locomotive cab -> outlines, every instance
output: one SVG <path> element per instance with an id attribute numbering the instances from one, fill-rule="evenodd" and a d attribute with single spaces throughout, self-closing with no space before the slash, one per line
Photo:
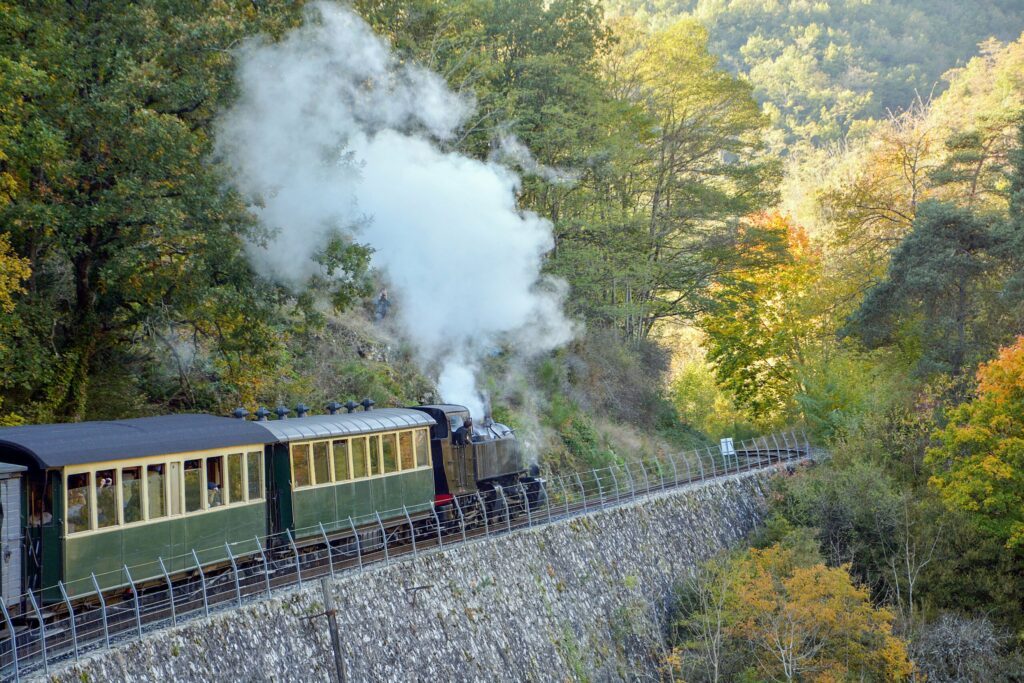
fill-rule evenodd
<path id="1" fill-rule="evenodd" d="M 446 502 L 448 498 L 498 486 L 515 484 L 526 471 L 526 464 L 518 442 L 512 430 L 506 426 L 490 421 L 474 426 L 470 444 L 462 445 L 456 443 L 456 431 L 470 415 L 467 407 L 450 404 L 440 404 L 414 407 L 432 416 L 437 424 L 431 429 L 431 446 L 437 497 L 438 502 Z"/>

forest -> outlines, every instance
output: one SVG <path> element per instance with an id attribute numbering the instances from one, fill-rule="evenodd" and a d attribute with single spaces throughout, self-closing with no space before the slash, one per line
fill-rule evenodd
<path id="1" fill-rule="evenodd" d="M 680 577 L 657 652 L 667 680 L 847 680 L 1024 681 L 1024 49 L 1024 1 L 860 0 L 849 2 L 775 0 L 353 0 L 351 10 L 390 46 L 392 62 L 432 74 L 463 105 L 455 124 L 439 133 L 428 119 L 414 125 L 444 153 L 514 174 L 518 211 L 551 229 L 542 262 L 544 282 L 571 322 L 571 340 L 524 351 L 514 336 L 495 336 L 473 352 L 476 380 L 489 411 L 518 430 L 548 471 L 566 471 L 797 425 L 832 453 L 829 461 L 775 481 L 769 522 L 743 550 L 711 560 L 695 577 Z M 170 0 L 13 3 L 0 0 L 0 421 L 2 425 L 105 419 L 371 398 L 382 406 L 439 400 L 438 348 L 399 323 L 412 305 L 367 238 L 375 225 L 333 234 L 287 277 L 261 264 L 253 251 L 278 239 L 262 220 L 274 207 L 273 189 L 258 197 L 224 147 L 225 113 L 247 97 L 239 64 L 259 46 L 280 44 L 331 5 L 280 0 Z M 460 304 L 468 317 L 481 316 L 480 284 L 466 280 Z M 428 263 L 439 275 L 458 264 Z"/>

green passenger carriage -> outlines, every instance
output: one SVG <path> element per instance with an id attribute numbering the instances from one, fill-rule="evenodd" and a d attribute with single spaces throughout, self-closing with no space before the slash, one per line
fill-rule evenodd
<path id="1" fill-rule="evenodd" d="M 436 423 L 428 414 L 412 409 L 387 408 L 364 412 L 323 415 L 253 423 L 267 430 L 273 442 L 268 448 L 272 533 L 291 531 L 298 539 L 321 534 L 320 523 L 329 531 L 348 527 L 350 518 L 354 520 L 379 512 L 408 510 L 410 514 L 429 510 L 434 498 L 434 478 L 431 459 L 429 429 Z"/>

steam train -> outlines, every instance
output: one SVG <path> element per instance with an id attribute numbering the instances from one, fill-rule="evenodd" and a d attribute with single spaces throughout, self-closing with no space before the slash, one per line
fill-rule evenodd
<path id="1" fill-rule="evenodd" d="M 490 420 L 466 433 L 456 433 L 470 414 L 462 405 L 437 405 L 376 409 L 368 398 L 361 405 L 330 403 L 325 414 L 311 415 L 305 405 L 273 411 L 261 408 L 251 420 L 242 408 L 232 418 L 201 414 L 182 414 L 111 421 L 0 428 L 0 595 L 12 612 L 22 612 L 21 597 L 30 589 L 46 604 L 61 601 L 58 581 L 72 597 L 92 591 L 97 581 L 102 589 L 123 585 L 122 566 L 132 567 L 133 581 L 140 582 L 226 561 L 225 543 L 240 553 L 257 550 L 258 537 L 286 537 L 298 545 L 353 528 L 353 520 L 380 514 L 382 527 L 443 512 L 455 496 L 479 492 L 484 499 L 496 500 L 499 488 L 533 481 L 513 430 Z"/>

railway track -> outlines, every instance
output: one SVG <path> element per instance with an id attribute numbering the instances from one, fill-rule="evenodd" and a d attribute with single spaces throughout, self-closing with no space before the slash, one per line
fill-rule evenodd
<path id="1" fill-rule="evenodd" d="M 459 497 L 444 506 L 414 513 L 404 510 L 376 513 L 371 519 L 345 520 L 311 530 L 253 540 L 252 551 L 235 553 L 227 547 L 225 561 L 200 567 L 196 552 L 194 570 L 132 581 L 129 567 L 124 587 L 69 598 L 61 585 L 64 601 L 42 607 L 34 594 L 25 594 L 26 608 L 18 619 L 4 614 L 5 629 L 0 632 L 0 679 L 17 681 L 28 675 L 43 673 L 98 650 L 143 637 L 147 633 L 265 598 L 279 592 L 324 577 L 353 572 L 442 548 L 580 516 L 700 482 L 775 467 L 792 467 L 815 458 L 808 443 L 794 434 L 785 436 L 783 447 L 763 439 L 724 455 L 695 452 L 648 463 L 640 462 L 560 476 L 491 492 Z"/>

